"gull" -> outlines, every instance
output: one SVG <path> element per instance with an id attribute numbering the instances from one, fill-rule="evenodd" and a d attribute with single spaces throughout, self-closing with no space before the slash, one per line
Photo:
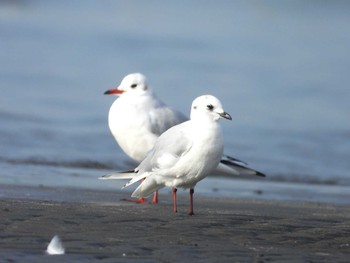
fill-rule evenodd
<path id="1" fill-rule="evenodd" d="M 219 164 L 223 154 L 224 142 L 222 133 L 218 120 L 222 118 L 230 120 L 232 119 L 230 115 L 224 111 L 220 101 L 215 97 L 211 95 L 203 95 L 194 100 L 191 107 L 191 114 L 190 120 L 172 127 L 166 131 L 157 139 L 153 148 L 139 166 L 132 171 L 113 174 L 114 179 L 124 179 L 126 174 L 132 174 L 131 179 L 124 187 L 126 187 L 143 180 L 132 194 L 132 197 L 143 198 L 164 187 L 169 187 L 173 189 L 173 210 L 177 213 L 176 194 L 178 188 L 190 189 L 190 204 L 189 215 L 193 215 L 193 200 L 194 188 L 198 182 L 214 171 Z"/>
<path id="2" fill-rule="evenodd" d="M 116 94 L 119 98 L 114 101 L 109 111 L 108 120 L 108 124 L 111 132 L 118 144 L 125 153 L 134 160 L 139 163 L 145 158 L 147 154 L 153 147 L 158 137 L 169 128 L 185 121 L 188 119 L 185 115 L 169 107 L 156 97 L 155 93 L 151 90 L 144 75 L 140 73 L 135 73 L 125 76 L 118 87 L 113 89 L 107 90 L 105 94 Z"/>
<path id="3" fill-rule="evenodd" d="M 187 120 L 187 117 L 181 113 L 169 107 L 158 98 L 150 88 L 144 75 L 140 73 L 133 73 L 124 77 L 119 86 L 115 88 L 105 91 L 106 95 L 114 94 L 119 97 L 112 105 L 109 111 L 108 120 L 108 125 L 113 136 L 121 148 L 130 158 L 139 163 L 145 158 L 147 154 L 153 147 L 157 139 L 160 135 L 171 127 Z M 154 193 L 153 203 L 158 203 L 158 192 Z M 146 202 L 144 197 L 136 201 L 140 203 Z"/>
<path id="4" fill-rule="evenodd" d="M 180 112 L 168 107 L 165 103 L 160 100 L 149 86 L 146 77 L 141 73 L 133 73 L 125 76 L 118 87 L 106 91 L 105 95 L 115 95 L 119 97 L 113 103 L 109 110 L 108 121 L 109 128 L 113 136 L 125 154 L 135 161 L 139 163 L 145 158 L 147 154 L 153 147 L 156 141 L 160 135 L 173 126 L 188 120 L 188 118 Z M 223 155 L 219 164 L 214 173 L 233 175 L 249 175 L 266 176 L 262 173 L 254 170 L 248 167 L 246 163 L 230 156 Z M 158 199 L 157 193 L 154 194 L 153 203 L 157 203 Z M 126 173 L 124 179 L 129 179 L 130 174 Z M 144 199 L 139 199 L 138 202 L 144 202 Z M 115 179 L 112 177 L 104 179 Z"/>

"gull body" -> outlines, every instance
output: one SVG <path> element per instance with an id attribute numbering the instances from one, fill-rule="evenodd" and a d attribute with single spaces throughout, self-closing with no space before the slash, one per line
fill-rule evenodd
<path id="1" fill-rule="evenodd" d="M 177 188 L 190 189 L 190 209 L 189 214 L 193 215 L 193 196 L 194 188 L 197 183 L 215 170 L 221 159 L 223 152 L 224 144 L 221 129 L 218 120 L 222 118 L 231 120 L 231 116 L 223 110 L 221 103 L 216 97 L 209 95 L 204 95 L 195 99 L 192 104 L 191 111 L 191 119 L 169 129 L 158 138 L 153 148 L 137 168 L 131 172 L 133 178 L 124 186 L 128 186 L 144 179 L 132 194 L 132 197 L 143 198 L 164 187 L 169 187 L 173 189 L 174 199 L 174 211 L 177 212 L 176 199 L 176 192 Z M 113 178 L 124 178 L 124 173 L 120 174 L 116 173 Z"/>

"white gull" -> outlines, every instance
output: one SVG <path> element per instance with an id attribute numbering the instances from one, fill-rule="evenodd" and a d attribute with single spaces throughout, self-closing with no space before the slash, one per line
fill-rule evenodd
<path id="1" fill-rule="evenodd" d="M 128 173 L 132 179 L 124 187 L 134 184 L 139 181 L 143 180 L 132 194 L 132 197 L 143 198 L 164 187 L 171 187 L 173 190 L 174 204 L 174 212 L 177 212 L 176 197 L 177 188 L 190 189 L 190 207 L 189 214 L 193 216 L 193 195 L 195 185 L 216 169 L 222 157 L 224 145 L 221 129 L 218 120 L 222 118 L 231 120 L 231 116 L 223 110 L 221 103 L 216 97 L 209 95 L 204 95 L 195 99 L 192 104 L 190 120 L 184 122 L 169 129 L 158 138 L 152 150 L 148 153 L 146 157 L 134 171 Z M 116 173 L 107 176 L 110 177 L 124 179 L 127 173 Z"/>

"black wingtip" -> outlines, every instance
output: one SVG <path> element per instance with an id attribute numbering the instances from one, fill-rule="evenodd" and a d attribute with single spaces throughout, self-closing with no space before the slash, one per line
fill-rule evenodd
<path id="1" fill-rule="evenodd" d="M 245 162 L 236 158 L 226 155 L 223 156 L 225 157 L 229 160 L 235 162 L 237 162 L 247 165 L 249 164 Z"/>
<path id="2" fill-rule="evenodd" d="M 265 174 L 258 171 L 254 170 L 250 168 L 239 164 L 234 162 L 235 163 L 230 162 L 232 161 L 224 160 L 219 161 L 223 164 L 227 165 L 228 166 L 233 166 L 233 167 L 235 166 L 246 169 L 250 170 L 256 173 L 254 175 L 261 177 L 266 177 L 266 175 Z M 233 160 L 237 160 L 238 159 L 230 158 L 233 162 Z"/>
<path id="3" fill-rule="evenodd" d="M 120 172 L 118 173 L 135 173 L 135 172 L 134 168 L 133 170 L 128 170 Z"/>
<path id="4" fill-rule="evenodd" d="M 263 173 L 256 171 L 256 175 L 261 177 L 265 177 L 267 176 Z"/>

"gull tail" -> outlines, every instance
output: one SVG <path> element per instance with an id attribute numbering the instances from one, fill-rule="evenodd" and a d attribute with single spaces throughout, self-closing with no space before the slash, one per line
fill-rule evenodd
<path id="1" fill-rule="evenodd" d="M 141 180 L 146 178 L 146 177 L 150 174 L 146 172 L 144 173 L 138 174 L 134 174 L 134 175 L 130 181 L 123 186 L 123 188 L 127 187 Z"/>
<path id="2" fill-rule="evenodd" d="M 222 158 L 216 170 L 217 172 L 226 174 L 231 175 L 253 175 L 262 177 L 266 177 L 266 175 L 260 172 L 248 167 L 246 163 L 244 162 L 229 156 L 222 156 L 225 158 Z"/>
<path id="3" fill-rule="evenodd" d="M 117 172 L 105 175 L 102 176 L 97 179 L 100 179 L 104 180 L 117 179 L 132 179 L 136 174 L 135 170 L 129 170 L 127 171 Z"/>
<path id="4" fill-rule="evenodd" d="M 141 198 L 145 198 L 152 194 L 154 192 L 165 186 L 163 185 L 157 184 L 155 180 L 151 177 L 148 177 L 140 184 L 132 194 L 132 197 Z"/>

